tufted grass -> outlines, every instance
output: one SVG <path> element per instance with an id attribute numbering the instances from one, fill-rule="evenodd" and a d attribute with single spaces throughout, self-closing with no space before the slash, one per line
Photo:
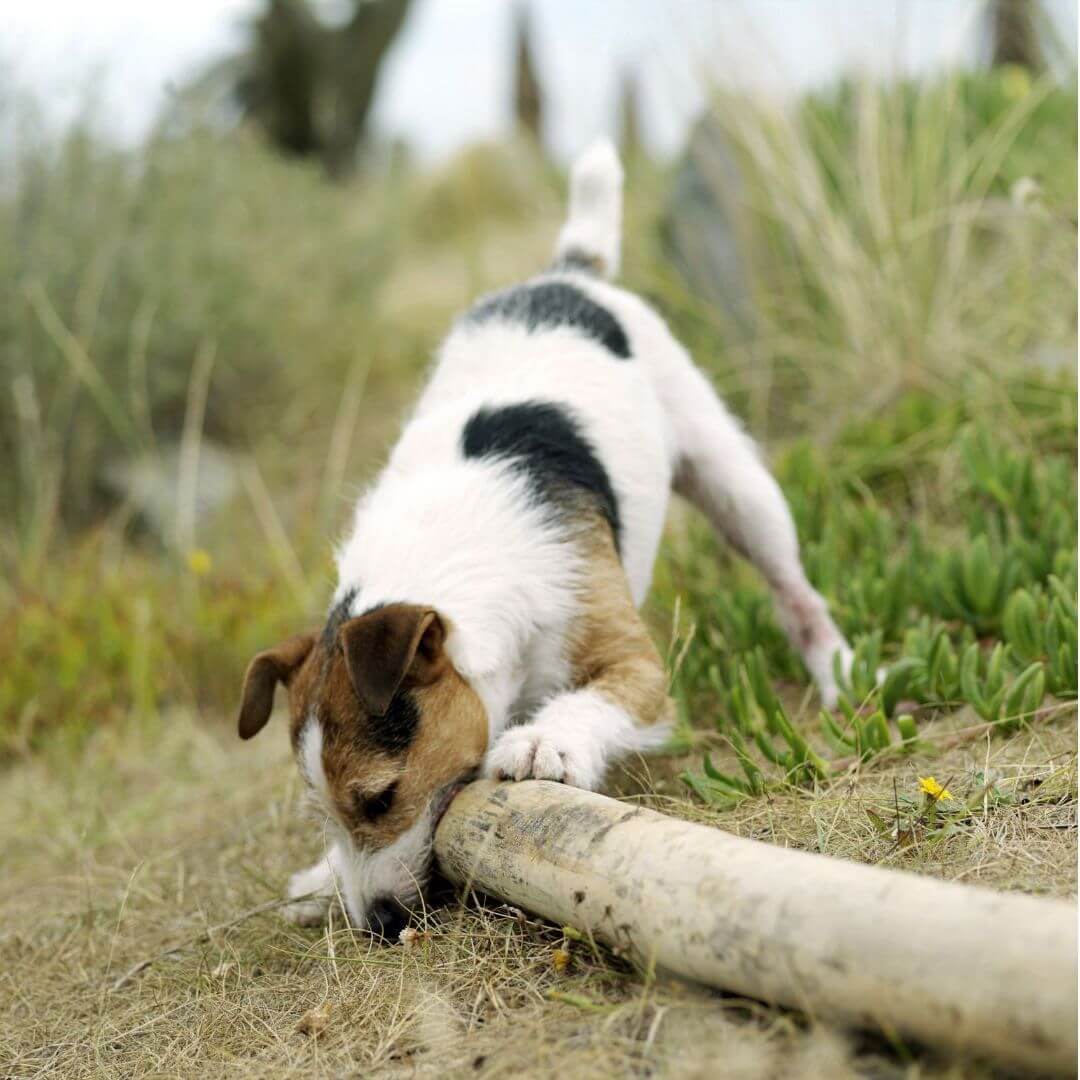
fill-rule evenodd
<path id="1" fill-rule="evenodd" d="M 319 854 L 318 832 L 303 816 L 280 722 L 249 745 L 234 740 L 231 711 L 248 654 L 318 617 L 330 583 L 329 546 L 361 481 L 377 466 L 441 330 L 472 294 L 527 274 L 546 261 L 562 208 L 557 186 L 523 147 L 478 148 L 433 177 L 406 175 L 331 192 L 247 142 L 224 147 L 202 136 L 147 151 L 157 183 L 85 140 L 34 160 L 26 176 L 50 179 L 10 295 L 0 302 L 4 374 L 58 377 L 50 393 L 74 394 L 83 441 L 68 445 L 49 424 L 3 435 L 18 451 L 0 525 L 0 1074 L 17 1077 L 244 1076 L 987 1076 L 991 1070 L 647 974 L 493 901 L 444 900 L 425 914 L 413 948 L 377 948 L 345 927 L 300 931 L 271 909 L 230 923 L 280 897 L 287 875 Z M 899 611 L 886 612 L 879 591 L 921 534 L 937 558 L 968 550 L 993 517 L 966 485 L 960 437 L 975 424 L 1076 492 L 1076 374 L 1047 362 L 1075 352 L 1075 192 L 1059 190 L 1062 160 L 1075 176 L 1075 93 L 1012 84 L 927 89 L 913 99 L 928 127 L 895 139 L 903 102 L 870 94 L 808 107 L 816 137 L 787 117 L 730 109 L 730 136 L 750 158 L 749 285 L 763 301 L 759 326 L 741 337 L 680 281 L 662 244 L 670 177 L 640 164 L 629 185 L 626 281 L 654 299 L 768 451 L 796 509 L 810 567 L 850 634 L 881 630 L 890 661 L 923 614 L 942 620 L 959 643 L 974 635 L 984 653 L 1003 632 L 996 608 L 970 626 L 929 588 L 914 588 Z M 1027 722 L 988 730 L 964 703 L 917 701 L 918 744 L 868 760 L 832 755 L 829 774 L 799 785 L 773 770 L 759 795 L 703 801 L 681 777 L 700 773 L 705 752 L 722 772 L 736 773 L 727 696 L 709 670 L 758 645 L 793 726 L 823 752 L 815 696 L 774 624 L 758 577 L 722 551 L 686 508 L 674 507 L 647 615 L 678 670 L 684 723 L 668 752 L 624 767 L 612 780 L 617 796 L 769 842 L 995 888 L 1076 896 L 1077 712 L 1069 694 L 1049 695 Z M 90 456 L 132 453 L 107 402 L 131 406 L 129 371 L 145 316 L 139 277 L 163 299 L 147 349 L 161 378 L 152 421 L 157 434 L 230 439 L 244 460 L 239 492 L 217 516 L 150 537 L 130 506 L 88 499 L 69 519 L 57 498 Z M 1075 503 L 1070 526 L 1038 529 L 1056 569 L 1075 568 Z M 932 774 L 963 809 L 929 821 L 918 780 Z M 1009 186 L 1031 170 L 1054 173 L 1032 206 L 1013 207 Z M 114 202 L 100 219 L 64 197 L 89 179 Z M 199 422 L 196 358 L 210 340 L 216 349 L 204 422 Z M 268 349 L 263 396 L 243 393 L 259 347 Z M 1025 545 L 1026 586 L 1043 589 L 1049 571 Z M 106 393 L 89 386 L 80 356 L 101 373 Z M 217 199 L 187 189 L 204 172 Z M 148 968 L 115 990 L 118 977 L 148 958 Z M 208 228 L 190 230 L 195 208 Z"/>

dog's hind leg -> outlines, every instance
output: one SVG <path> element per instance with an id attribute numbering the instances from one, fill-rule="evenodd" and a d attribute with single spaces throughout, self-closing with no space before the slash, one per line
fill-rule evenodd
<path id="1" fill-rule="evenodd" d="M 674 434 L 677 456 L 673 488 L 705 513 L 718 533 L 763 573 L 773 591 L 781 624 L 819 687 L 825 705 L 834 706 L 838 692 L 833 671 L 834 657 L 838 655 L 845 672 L 850 664 L 851 650 L 831 617 L 825 601 L 808 581 L 800 559 L 798 539 L 792 516 L 781 489 L 761 459 L 757 446 L 727 409 L 703 374 L 673 339 L 659 356 L 650 357 L 656 390 L 661 399 Z"/>

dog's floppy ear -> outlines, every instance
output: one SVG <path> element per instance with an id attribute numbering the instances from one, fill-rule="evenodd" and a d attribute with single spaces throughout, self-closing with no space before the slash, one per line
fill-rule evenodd
<path id="1" fill-rule="evenodd" d="M 373 716 L 385 715 L 396 692 L 402 687 L 429 685 L 437 678 L 447 662 L 444 651 L 445 627 L 438 614 L 430 608 L 408 604 L 388 604 L 342 624 L 339 635 L 350 679 L 364 709 Z"/>
<path id="2" fill-rule="evenodd" d="M 310 652 L 315 642 L 315 634 L 305 634 L 292 637 L 274 648 L 257 654 L 250 662 L 245 675 L 237 730 L 242 739 L 248 739 L 260 731 L 267 721 L 272 711 L 274 692 L 279 681 L 288 684 Z"/>

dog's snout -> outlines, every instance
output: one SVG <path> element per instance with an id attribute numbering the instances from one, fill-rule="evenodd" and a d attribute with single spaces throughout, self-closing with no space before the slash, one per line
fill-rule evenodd
<path id="1" fill-rule="evenodd" d="M 396 941 L 407 923 L 409 913 L 392 895 L 375 898 L 367 912 L 367 928 L 373 935 L 388 941 Z"/>

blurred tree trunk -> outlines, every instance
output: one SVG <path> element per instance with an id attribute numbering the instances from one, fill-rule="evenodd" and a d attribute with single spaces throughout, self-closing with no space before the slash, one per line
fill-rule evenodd
<path id="1" fill-rule="evenodd" d="M 640 157 L 643 151 L 640 115 L 640 98 L 637 78 L 631 69 L 625 69 L 622 75 L 619 92 L 617 126 L 619 148 L 624 161 L 629 162 Z"/>
<path id="2" fill-rule="evenodd" d="M 318 156 L 331 177 L 339 178 L 351 172 L 372 104 L 379 67 L 406 16 L 411 0 L 356 0 L 353 15 L 340 28 L 329 28 L 320 22 L 304 0 L 269 0 L 266 10 L 255 22 L 253 46 L 248 69 L 237 90 L 245 113 L 261 127 L 273 144 L 284 152 L 300 156 Z"/>
<path id="3" fill-rule="evenodd" d="M 515 59 L 514 92 L 514 114 L 517 127 L 533 139 L 539 146 L 543 143 L 543 99 L 534 64 L 531 26 L 526 6 L 521 4 L 516 7 L 514 17 Z"/>
<path id="4" fill-rule="evenodd" d="M 364 130 L 372 102 L 380 64 L 402 24 L 412 0 L 361 0 L 351 20 L 331 38 L 329 74 L 332 82 L 331 114 L 323 159 L 331 175 L 338 176 L 351 170 L 356 149 Z"/>
<path id="5" fill-rule="evenodd" d="M 993 0 L 992 13 L 992 64 L 996 66 L 1015 64 L 1033 71 L 1040 70 L 1043 65 L 1036 24 L 1038 14 L 1036 0 Z"/>
<path id="6" fill-rule="evenodd" d="M 315 90 L 319 74 L 322 29 L 302 0 L 270 0 L 267 11 L 255 22 L 250 74 L 242 91 L 245 107 L 276 146 L 287 153 L 303 156 L 318 152 L 315 118 Z"/>

